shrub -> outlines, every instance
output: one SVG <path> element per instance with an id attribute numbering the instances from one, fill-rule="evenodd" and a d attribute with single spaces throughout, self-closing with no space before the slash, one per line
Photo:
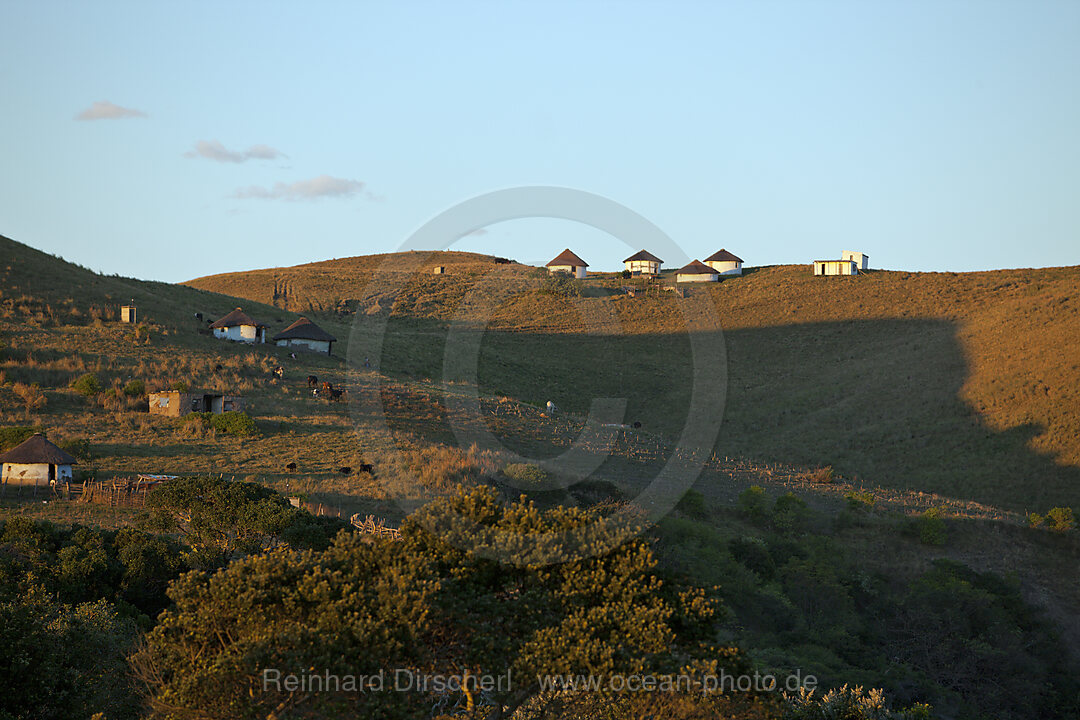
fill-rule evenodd
<path id="1" fill-rule="evenodd" d="M 231 411 L 218 414 L 207 412 L 193 412 L 181 417 L 181 426 L 197 425 L 205 429 L 212 429 L 217 432 L 243 437 L 260 434 L 258 428 L 254 420 L 244 412 L 236 411 Z M 184 435 L 191 436 L 201 436 L 201 433 L 188 430 Z"/>
<path id="2" fill-rule="evenodd" d="M 81 394 L 87 397 L 92 397 L 99 393 L 101 389 L 100 383 L 96 375 L 90 373 L 86 373 L 78 378 L 72 383 L 71 387 Z"/>
<path id="3" fill-rule="evenodd" d="M 784 532 L 796 529 L 808 515 L 808 510 L 806 502 L 789 491 L 776 499 L 773 509 L 773 522 L 777 530 Z"/>
<path id="4" fill-rule="evenodd" d="M 185 381 L 182 380 L 172 383 L 169 389 L 186 393 L 189 389 L 189 384 Z"/>
<path id="5" fill-rule="evenodd" d="M 946 538 L 946 525 L 944 519 L 944 511 L 940 508 L 930 508 L 921 515 L 916 522 L 920 542 L 927 545 L 941 546 L 945 544 Z"/>
<path id="6" fill-rule="evenodd" d="M 801 474 L 798 478 L 804 481 L 814 483 L 831 483 L 836 478 L 832 466 L 826 466 L 807 471 Z"/>
<path id="7" fill-rule="evenodd" d="M 1072 509 L 1067 507 L 1055 507 L 1048 511 L 1046 516 L 1046 520 L 1051 530 L 1062 532 L 1072 529 L 1075 523 Z"/>
<path id="8" fill-rule="evenodd" d="M 547 479 L 547 473 L 537 465 L 524 463 L 512 463 L 505 466 L 502 471 L 505 476 L 510 479 L 518 482 L 535 483 L 540 483 Z"/>
<path id="9" fill-rule="evenodd" d="M 851 491 L 845 494 L 848 504 L 848 508 L 852 510 L 868 509 L 873 507 L 876 501 L 875 496 L 870 491 Z"/>
<path id="10" fill-rule="evenodd" d="M 730 553 L 735 560 L 767 581 L 774 577 L 776 570 L 776 564 L 763 540 L 753 537 L 742 537 L 729 541 L 728 548 Z"/>
<path id="11" fill-rule="evenodd" d="M 1043 525 L 1045 521 L 1045 517 L 1033 512 L 1028 514 L 1027 519 L 1031 528 L 1037 528 Z"/>
<path id="12" fill-rule="evenodd" d="M 557 272 L 555 273 L 549 273 L 548 276 L 541 281 L 540 292 L 543 294 L 566 297 L 573 297 L 580 296 L 580 289 L 574 278 L 567 273 L 563 272 Z"/>
<path id="13" fill-rule="evenodd" d="M 40 428 L 29 426 L 10 426 L 8 427 L 0 427 L 0 452 L 5 452 L 21 443 L 37 432 L 41 432 Z"/>
<path id="14" fill-rule="evenodd" d="M 632 277 L 632 273 L 629 269 L 624 269 L 621 274 L 622 278 L 627 279 L 628 279 Z"/>
<path id="15" fill-rule="evenodd" d="M 77 458 L 81 460 L 90 461 L 94 460 L 96 456 L 93 451 L 92 447 L 87 439 L 81 438 L 67 440 L 59 443 L 59 447 Z"/>
<path id="16" fill-rule="evenodd" d="M 762 487 L 754 485 L 741 492 L 738 497 L 738 507 L 740 512 L 753 521 L 759 521 L 769 517 L 767 495 Z"/>
<path id="17" fill-rule="evenodd" d="M 691 489 L 680 499 L 677 505 L 678 510 L 691 517 L 698 519 L 705 519 L 708 515 L 705 499 L 703 494 L 697 491 Z"/>
<path id="18" fill-rule="evenodd" d="M 141 380 L 131 380 L 124 386 L 123 391 L 124 395 L 131 397 L 138 397 L 146 394 L 145 383 Z"/>

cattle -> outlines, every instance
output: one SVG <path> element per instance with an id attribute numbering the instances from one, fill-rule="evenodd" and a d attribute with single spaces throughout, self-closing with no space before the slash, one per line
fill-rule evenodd
<path id="1" fill-rule="evenodd" d="M 369 463 L 361 463 L 359 467 L 359 472 L 364 473 L 373 474 L 373 465 Z"/>
<path id="2" fill-rule="evenodd" d="M 635 421 L 631 426 L 635 429 L 640 429 L 642 426 L 640 422 L 639 421 Z"/>
<path id="3" fill-rule="evenodd" d="M 347 475 L 351 474 L 353 468 L 346 466 L 343 467 L 340 467 L 338 471 L 343 475 Z"/>
<path id="4" fill-rule="evenodd" d="M 276 366 L 272 371 L 272 376 L 278 379 L 282 379 L 284 375 L 284 369 L 280 366 Z"/>
<path id="5" fill-rule="evenodd" d="M 298 465 L 294 462 L 290 462 L 284 466 L 289 471 L 295 471 Z"/>
<path id="6" fill-rule="evenodd" d="M 197 311 L 194 315 L 195 319 L 200 320 L 200 321 L 204 319 L 202 313 Z"/>
<path id="7" fill-rule="evenodd" d="M 318 385 L 318 377 L 314 375 L 307 376 L 307 381 L 308 387 L 312 388 L 316 388 Z"/>
<path id="8" fill-rule="evenodd" d="M 328 382 L 329 381 L 324 381 L 322 384 L 322 389 L 328 391 L 328 392 L 333 390 L 334 389 L 332 383 Z"/>
<path id="9" fill-rule="evenodd" d="M 336 402 L 340 400 L 345 390 L 339 389 L 330 389 L 329 392 L 329 400 Z"/>

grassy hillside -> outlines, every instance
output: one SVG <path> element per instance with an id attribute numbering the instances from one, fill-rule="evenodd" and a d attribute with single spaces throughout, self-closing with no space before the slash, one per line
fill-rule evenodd
<path id="1" fill-rule="evenodd" d="M 859 277 L 817 278 L 801 265 L 749 269 L 746 276 L 690 292 L 713 300 L 727 346 L 728 397 L 718 453 L 796 465 L 830 465 L 846 476 L 887 487 L 939 493 L 1020 510 L 1080 504 L 1080 358 L 1067 350 L 1080 344 L 1080 267 L 953 274 L 876 271 Z M 682 429 L 694 365 L 681 301 L 669 293 L 626 296 L 618 288 L 631 283 L 609 275 L 581 281 L 581 299 L 538 293 L 528 267 L 496 265 L 488 257 L 443 252 L 419 261 L 417 255 L 379 256 L 197 279 L 189 284 L 205 289 L 233 291 L 261 301 L 338 308 L 337 317 L 353 317 L 361 328 L 371 315 L 390 315 L 382 369 L 405 378 L 442 378 L 447 326 L 472 317 L 487 322 L 476 380 L 483 393 L 514 397 L 539 405 L 551 398 L 561 407 L 584 415 L 595 397 L 627 398 L 626 418 L 674 440 Z M 462 301 L 482 294 L 497 297 L 480 318 Z M 448 275 L 428 276 L 428 265 L 448 265 Z M 420 270 L 410 275 L 400 268 L 412 261 Z M 291 290 L 284 297 L 272 295 L 284 283 Z M 384 275 L 373 275 L 380 264 L 390 268 Z"/>

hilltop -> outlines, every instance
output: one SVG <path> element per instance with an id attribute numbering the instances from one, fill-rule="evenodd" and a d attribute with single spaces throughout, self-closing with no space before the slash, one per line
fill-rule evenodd
<path id="1" fill-rule="evenodd" d="M 1062 349 L 1080 345 L 1080 267 L 960 273 L 871 272 L 857 277 L 815 277 L 803 265 L 749 268 L 744 276 L 690 291 L 707 294 L 716 307 L 727 347 L 728 397 L 718 453 L 797 465 L 830 465 L 847 477 L 891 488 L 939 493 L 1018 510 L 1036 510 L 1050 504 L 1080 505 L 1080 360 Z M 672 439 L 681 431 L 693 367 L 682 306 L 671 294 L 626 295 L 619 289 L 635 283 L 607 273 L 580 281 L 583 298 L 565 298 L 528 289 L 538 271 L 521 265 L 495 265 L 492 257 L 461 253 L 438 253 L 418 259 L 416 254 L 363 257 L 195 279 L 187 284 L 201 289 L 233 292 L 253 300 L 293 308 L 334 308 L 336 317 L 355 320 L 385 311 L 391 318 L 383 368 L 403 378 L 441 378 L 444 335 L 461 302 L 478 288 L 514 288 L 494 304 L 476 378 L 484 392 L 541 404 L 552 397 L 561 407 L 585 414 L 593 397 L 628 397 L 627 416 Z M 601 331 L 580 320 L 583 312 L 618 320 Z M 427 267 L 445 264 L 446 275 L 429 275 Z M 419 269 L 412 275 L 400 268 L 410 263 Z M 378 267 L 390 269 L 375 282 Z M 386 289 L 401 284 L 397 295 Z"/>

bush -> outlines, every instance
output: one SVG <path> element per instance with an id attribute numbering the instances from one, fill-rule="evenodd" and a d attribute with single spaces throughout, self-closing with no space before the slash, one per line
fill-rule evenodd
<path id="1" fill-rule="evenodd" d="M 761 521 L 768 517 L 768 502 L 766 492 L 762 487 L 754 485 L 741 492 L 738 497 L 738 508 L 741 513 L 753 521 Z"/>
<path id="2" fill-rule="evenodd" d="M 627 279 L 631 278 L 632 277 L 632 273 L 630 270 L 624 269 L 621 274 L 622 278 Z"/>
<path id="3" fill-rule="evenodd" d="M 826 466 L 804 472 L 798 478 L 804 481 L 814 483 L 829 483 L 833 482 L 835 478 L 835 474 L 831 466 Z"/>
<path id="4" fill-rule="evenodd" d="M 753 537 L 745 537 L 729 540 L 728 549 L 734 559 L 745 567 L 754 572 L 765 581 L 772 579 L 776 571 L 776 564 L 763 540 Z"/>
<path id="5" fill-rule="evenodd" d="M 1055 507 L 1048 511 L 1046 516 L 1046 520 L 1051 530 L 1062 532 L 1072 529 L 1075 523 L 1073 512 L 1071 508 L 1065 507 Z"/>
<path id="6" fill-rule="evenodd" d="M 99 393 L 101 389 L 100 383 L 96 375 L 87 372 L 72 383 L 71 387 L 81 394 L 87 397 L 92 397 Z"/>
<path id="7" fill-rule="evenodd" d="M 207 412 L 193 412 L 181 417 L 181 425 L 198 424 L 207 429 L 212 429 L 220 433 L 243 437 L 260 434 L 258 428 L 254 420 L 244 412 L 236 411 L 231 411 L 218 414 Z"/>
<path id="8" fill-rule="evenodd" d="M 59 447 L 77 458 L 81 460 L 90 461 L 94 460 L 96 456 L 88 439 L 80 438 L 82 439 L 71 439 L 59 443 Z"/>
<path id="9" fill-rule="evenodd" d="M 541 281 L 540 292 L 543 294 L 566 297 L 573 297 L 580 296 L 580 289 L 574 278 L 567 273 L 563 272 L 551 273 Z"/>
<path id="10" fill-rule="evenodd" d="M 796 529 L 808 515 L 807 503 L 793 493 L 789 492 L 777 498 L 773 508 L 773 523 L 778 531 L 787 532 Z"/>
<path id="11" fill-rule="evenodd" d="M 1037 528 L 1043 525 L 1045 521 L 1045 518 L 1037 513 L 1032 512 L 1028 514 L 1027 519 L 1031 528 Z"/>
<path id="12" fill-rule="evenodd" d="M 180 381 L 173 382 L 169 389 L 182 392 L 187 392 L 189 389 L 189 384 L 185 381 L 180 380 Z"/>
<path id="13" fill-rule="evenodd" d="M 7 427 L 0 427 L 0 452 L 4 452 L 18 445 L 30 437 L 37 432 L 42 432 L 40 428 L 29 426 L 11 426 Z"/>
<path id="14" fill-rule="evenodd" d="M 708 515 L 705 499 L 703 494 L 697 491 L 691 489 L 680 499 L 677 505 L 678 510 L 691 517 L 698 519 L 705 519 Z"/>
<path id="15" fill-rule="evenodd" d="M 131 397 L 138 397 L 146 394 L 145 383 L 141 380 L 131 380 L 124 386 L 123 391 L 124 395 Z"/>
<path id="16" fill-rule="evenodd" d="M 848 502 L 848 508 L 852 510 L 869 509 L 873 507 L 876 501 L 875 496 L 870 491 L 851 491 L 844 495 Z"/>
<path id="17" fill-rule="evenodd" d="M 944 511 L 940 508 L 930 508 L 921 515 L 916 522 L 920 542 L 927 545 L 942 546 L 946 541 L 946 525 L 944 519 Z"/>
<path id="18" fill-rule="evenodd" d="M 511 480 L 519 482 L 534 483 L 540 483 L 547 479 L 547 473 L 537 465 L 524 463 L 512 463 L 505 466 L 502 471 L 505 476 Z"/>

